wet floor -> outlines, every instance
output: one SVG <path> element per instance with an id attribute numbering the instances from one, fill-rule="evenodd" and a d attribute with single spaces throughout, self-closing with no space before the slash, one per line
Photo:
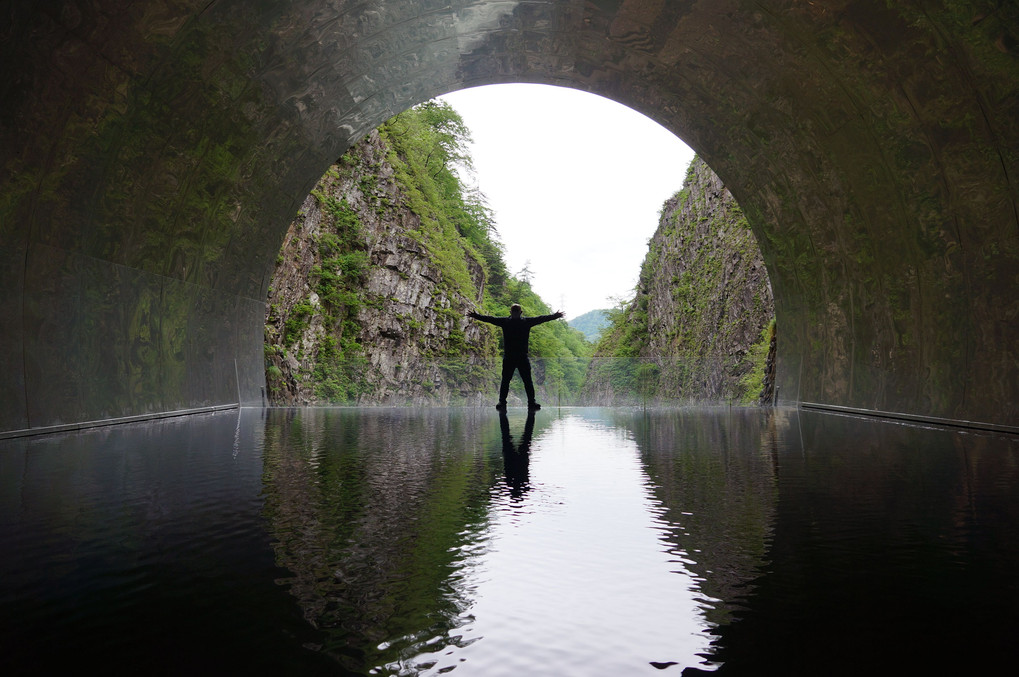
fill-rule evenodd
<path id="1" fill-rule="evenodd" d="M 546 675 L 817 674 L 980 673 L 1012 655 L 1019 622 L 1019 438 L 785 409 L 579 409 L 498 412 L 479 409 L 345 409 L 246 410 L 0 442 L 0 646 L 5 674 L 37 674 L 70 661 L 79 671 L 124 674 Z"/>

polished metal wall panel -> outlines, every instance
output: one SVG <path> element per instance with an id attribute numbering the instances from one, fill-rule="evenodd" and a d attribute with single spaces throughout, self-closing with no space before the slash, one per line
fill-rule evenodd
<path id="1" fill-rule="evenodd" d="M 239 401 L 234 360 L 236 354 L 233 343 L 237 323 L 235 298 L 223 295 L 215 290 L 199 287 L 195 296 L 187 327 L 187 355 L 188 373 L 187 392 L 193 405 L 200 406 Z"/>
<path id="2" fill-rule="evenodd" d="M 25 246 L 5 224 L 0 224 L 0 234 L 3 238 L 3 244 L 0 248 L 0 279 L 6 280 L 0 297 L 0 345 L 0 430 L 13 430 L 27 428 L 29 424 L 25 394 L 25 380 L 23 314 L 24 289 L 23 280 L 26 252 Z"/>
<path id="3" fill-rule="evenodd" d="M 161 311 L 162 279 L 154 274 L 88 257 L 82 257 L 80 343 L 81 359 L 80 370 L 82 401 L 81 420 L 87 421 L 158 412 L 164 408 L 161 393 L 159 338 Z"/>
<path id="4" fill-rule="evenodd" d="M 246 399 L 260 401 L 261 375 L 261 302 L 222 294 L 213 290 L 42 245 L 34 245 L 29 256 L 29 290 L 25 295 L 25 325 L 30 332 L 23 351 L 27 384 L 28 416 L 6 429 L 52 426 L 235 403 L 243 396 L 238 384 L 239 362 L 244 362 Z M 15 389 L 4 391 L 15 397 Z"/>
<path id="5" fill-rule="evenodd" d="M 163 288 L 164 316 L 169 319 L 162 327 L 164 393 L 166 398 L 165 405 L 169 411 L 228 403 L 237 401 L 232 361 L 233 356 L 229 339 L 233 317 L 231 298 L 219 295 L 215 291 L 175 280 L 165 279 Z M 222 338 L 225 333 L 228 338 L 225 342 Z"/>
<path id="6" fill-rule="evenodd" d="M 41 427 L 89 420 L 84 416 L 82 382 L 82 371 L 89 358 L 84 352 L 82 341 L 86 319 L 82 313 L 82 291 L 84 260 L 81 255 L 35 243 L 27 252 L 24 297 L 24 358 L 28 419 L 31 427 Z"/>
<path id="7" fill-rule="evenodd" d="M 193 312 L 194 298 L 199 291 L 197 287 L 169 278 L 163 280 L 161 304 L 160 346 L 161 366 L 161 393 L 164 409 L 171 411 L 189 408 L 192 398 L 189 389 L 189 348 L 188 323 Z"/>
<path id="8" fill-rule="evenodd" d="M 241 404 L 252 406 L 261 406 L 267 404 L 265 388 L 265 354 L 262 340 L 252 340 L 252 337 L 263 337 L 265 328 L 264 321 L 265 305 L 264 301 L 237 297 L 235 334 L 233 342 L 236 352 L 236 361 L 239 397 Z"/>

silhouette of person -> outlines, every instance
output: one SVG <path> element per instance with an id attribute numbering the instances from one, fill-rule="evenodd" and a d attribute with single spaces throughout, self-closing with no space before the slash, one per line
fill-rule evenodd
<path id="1" fill-rule="evenodd" d="M 514 445 L 510 430 L 509 421 L 505 410 L 500 410 L 500 426 L 502 434 L 502 445 L 504 464 L 504 473 L 511 497 L 519 498 L 529 490 L 529 453 L 535 418 L 534 409 L 529 409 L 527 415 L 521 440 L 519 445 Z"/>
<path id="2" fill-rule="evenodd" d="M 514 370 L 518 371 L 523 382 L 530 409 L 537 410 L 541 407 L 535 400 L 534 388 L 531 375 L 531 367 L 528 357 L 529 331 L 533 326 L 564 317 L 562 310 L 549 315 L 524 318 L 520 304 L 513 304 L 510 309 L 511 314 L 507 317 L 498 317 L 482 315 L 472 311 L 467 314 L 474 319 L 493 324 L 502 328 L 504 341 L 504 350 L 499 398 L 496 408 L 501 411 L 505 410 L 509 386 Z"/>

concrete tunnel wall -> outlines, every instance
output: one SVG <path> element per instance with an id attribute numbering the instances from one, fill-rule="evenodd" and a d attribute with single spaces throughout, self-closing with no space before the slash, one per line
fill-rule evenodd
<path id="1" fill-rule="evenodd" d="M 575 87 L 615 99 L 661 122 L 692 146 L 722 178 L 743 207 L 762 245 L 775 293 L 780 334 L 778 372 L 780 401 L 819 403 L 1015 426 L 1019 414 L 1019 8 L 1006 1 L 792 0 L 360 0 L 147 0 L 71 0 L 44 3 L 16 0 L 0 11 L 0 286 L 0 432 L 262 400 L 262 314 L 270 271 L 286 226 L 318 177 L 343 150 L 389 116 L 433 96 L 464 87 L 497 82 L 535 82 Z M 605 153 L 627 140 L 626 130 L 604 130 Z"/>

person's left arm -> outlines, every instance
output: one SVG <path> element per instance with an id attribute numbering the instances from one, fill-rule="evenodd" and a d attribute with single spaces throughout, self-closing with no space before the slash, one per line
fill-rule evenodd
<path id="1" fill-rule="evenodd" d="M 563 311 L 558 311 L 552 314 L 540 316 L 529 318 L 531 322 L 531 326 L 547 322 L 565 317 Z"/>

